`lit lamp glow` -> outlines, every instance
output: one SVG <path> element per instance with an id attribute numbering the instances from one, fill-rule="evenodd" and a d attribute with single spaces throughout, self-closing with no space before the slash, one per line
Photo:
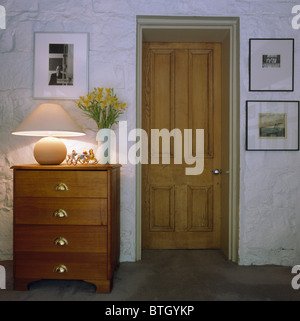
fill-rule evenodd
<path id="1" fill-rule="evenodd" d="M 34 150 L 34 156 L 37 162 L 42 165 L 58 165 L 66 159 L 67 149 L 65 145 L 58 137 L 72 137 L 85 135 L 81 128 L 73 121 L 65 110 L 59 104 L 40 104 L 12 133 L 13 135 L 32 136 L 39 136 L 44 137 L 36 143 Z"/>

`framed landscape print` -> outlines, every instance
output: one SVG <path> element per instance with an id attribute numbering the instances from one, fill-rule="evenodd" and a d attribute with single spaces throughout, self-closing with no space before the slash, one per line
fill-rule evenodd
<path id="1" fill-rule="evenodd" d="M 249 39 L 249 91 L 294 91 L 294 39 L 265 39 Z"/>
<path id="2" fill-rule="evenodd" d="M 246 101 L 246 150 L 282 150 L 299 151 L 299 101 Z"/>
<path id="3" fill-rule="evenodd" d="M 88 33 L 40 33 L 38 32 L 34 34 L 34 41 L 35 45 L 34 52 L 34 71 L 33 98 L 62 99 L 75 99 L 88 93 Z"/>

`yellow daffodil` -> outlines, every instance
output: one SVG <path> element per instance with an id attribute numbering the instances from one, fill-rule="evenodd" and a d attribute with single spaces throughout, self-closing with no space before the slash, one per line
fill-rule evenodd
<path id="1" fill-rule="evenodd" d="M 82 110 L 86 116 L 90 117 L 97 123 L 98 129 L 105 128 L 111 128 L 112 125 L 117 123 L 118 118 L 127 108 L 125 103 L 121 103 L 114 92 L 113 88 L 105 88 L 107 89 L 97 87 L 94 91 L 88 94 L 85 97 L 81 96 L 79 97 L 79 101 L 76 102 L 78 108 Z"/>

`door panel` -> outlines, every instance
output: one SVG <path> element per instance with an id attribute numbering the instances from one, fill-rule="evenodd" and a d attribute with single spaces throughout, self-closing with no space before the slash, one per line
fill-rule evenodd
<path id="1" fill-rule="evenodd" d="M 221 175 L 216 176 L 211 173 L 214 168 L 220 168 L 221 156 L 221 45 L 217 43 L 143 43 L 143 101 L 142 120 L 143 128 L 148 133 L 149 143 L 149 164 L 142 165 L 142 246 L 146 249 L 189 249 L 220 248 Z M 170 137 L 170 164 L 163 164 L 162 157 L 163 150 L 160 143 L 158 164 L 151 164 L 151 130 L 155 129 L 171 131 L 175 128 L 181 130 L 182 154 L 182 164 L 174 164 L 174 158 L 178 150 L 174 148 L 174 138 Z M 193 130 L 192 145 L 192 155 L 196 156 L 196 129 L 204 129 L 204 172 L 200 175 L 186 175 L 185 168 L 196 166 L 186 164 L 183 145 L 185 128 Z"/>
<path id="2" fill-rule="evenodd" d="M 212 231 L 212 207 L 212 186 L 205 187 L 207 186 L 188 186 L 188 231 L 193 232 Z"/>
<path id="3" fill-rule="evenodd" d="M 150 232 L 158 231 L 156 232 L 163 231 L 174 231 L 174 186 L 170 185 L 171 186 L 164 186 L 154 185 L 150 187 Z"/>
<path id="4" fill-rule="evenodd" d="M 190 115 L 189 120 L 189 128 L 194 129 L 204 129 L 205 134 L 205 156 L 213 157 L 213 107 L 212 105 L 213 101 L 211 96 L 212 81 L 213 79 L 211 74 L 212 72 L 212 50 L 191 50 L 189 53 L 189 64 L 190 62 L 189 71 L 190 76 L 189 83 L 189 97 L 190 101 L 189 108 Z M 201 108 L 201 117 L 199 117 L 199 106 L 203 106 L 205 108 Z M 195 139 L 193 142 L 193 154 L 195 154 Z"/>
<path id="5" fill-rule="evenodd" d="M 171 129 L 171 116 L 173 104 L 172 97 L 173 99 L 173 83 L 174 72 L 173 68 L 174 64 L 174 52 L 169 50 L 152 50 L 151 53 L 151 74 L 153 78 L 151 80 L 153 87 L 151 91 L 151 113 L 150 124 L 151 128 L 164 128 Z"/>

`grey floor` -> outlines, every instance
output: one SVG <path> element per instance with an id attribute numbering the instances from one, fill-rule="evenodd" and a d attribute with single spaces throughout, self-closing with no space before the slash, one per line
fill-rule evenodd
<path id="1" fill-rule="evenodd" d="M 113 289 L 110 294 L 96 294 L 94 286 L 82 281 L 42 280 L 31 284 L 29 291 L 13 291 L 12 261 L 0 262 L 0 265 L 5 266 L 7 275 L 6 290 L 0 290 L 0 301 L 127 301 L 250 301 L 300 301 L 300 290 L 294 290 L 291 285 L 292 275 L 290 267 L 270 266 L 239 266 L 226 260 L 220 251 L 201 250 L 173 251 L 143 251 L 142 261 L 132 263 L 121 263 L 119 269 L 115 272 Z"/>

